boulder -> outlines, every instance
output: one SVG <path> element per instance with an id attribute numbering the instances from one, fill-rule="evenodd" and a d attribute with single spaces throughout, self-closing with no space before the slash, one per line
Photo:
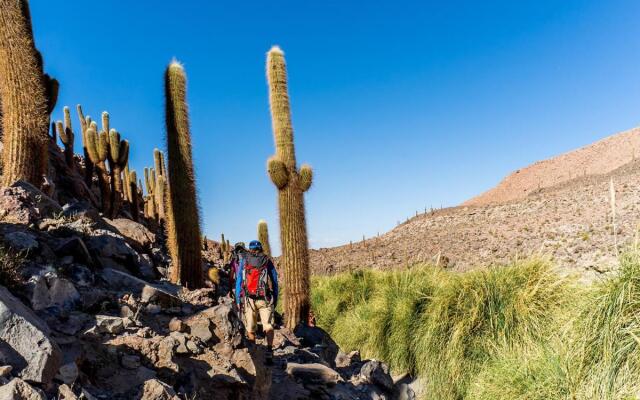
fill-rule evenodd
<path id="1" fill-rule="evenodd" d="M 69 280 L 53 276 L 48 281 L 49 287 L 50 305 L 59 306 L 65 309 L 69 310 L 74 308 L 76 304 L 80 302 L 80 295 L 73 284 Z"/>
<path id="2" fill-rule="evenodd" d="M 66 384 L 63 384 L 59 386 L 58 391 L 58 396 L 59 400 L 78 400 L 78 396 L 75 395 L 70 387 Z"/>
<path id="3" fill-rule="evenodd" d="M 113 228 L 116 232 L 123 236 L 128 243 L 138 251 L 144 251 L 150 248 L 155 241 L 155 235 L 148 229 L 145 226 L 130 219 L 119 218 L 114 220 L 105 219 L 105 222 Z"/>
<path id="4" fill-rule="evenodd" d="M 110 268 L 106 268 L 101 271 L 101 278 L 106 281 L 110 287 L 117 288 L 124 290 L 129 290 L 141 294 L 141 302 L 146 304 L 149 303 L 155 303 L 159 304 L 163 307 L 170 307 L 182 305 L 182 301 L 176 296 L 168 291 L 163 287 L 157 285 L 153 285 L 143 280 L 125 272 Z"/>
<path id="5" fill-rule="evenodd" d="M 23 380 L 18 378 L 14 378 L 7 384 L 3 386 L 0 386 L 0 400 L 46 400 L 46 396 L 39 390 L 30 385 Z"/>
<path id="6" fill-rule="evenodd" d="M 168 327 L 170 332 L 184 332 L 186 329 L 186 325 L 179 319 L 174 317 L 170 320 L 169 325 Z"/>
<path id="7" fill-rule="evenodd" d="M 124 327 L 123 319 L 119 317 L 108 316 L 104 315 L 96 315 L 96 332 L 101 333 L 118 334 L 123 332 L 125 328 Z"/>
<path id="8" fill-rule="evenodd" d="M 360 375 L 363 380 L 369 383 L 374 384 L 386 391 L 392 391 L 394 384 L 389 372 L 389 366 L 377 360 L 370 360 L 363 365 L 360 372 Z"/>
<path id="9" fill-rule="evenodd" d="M 339 351 L 335 359 L 335 363 L 336 367 L 341 368 L 345 368 L 350 367 L 353 363 L 361 361 L 360 353 L 357 351 L 352 351 L 348 354 L 341 351 Z"/>
<path id="10" fill-rule="evenodd" d="M 326 331 L 318 327 L 299 325 L 294 330 L 295 335 L 299 337 L 302 345 L 310 348 L 321 357 L 322 361 L 326 363 L 331 367 L 335 367 L 335 360 L 339 350 L 337 345 Z"/>
<path id="11" fill-rule="evenodd" d="M 0 366 L 0 377 L 5 377 L 9 376 L 9 375 L 13 369 L 14 368 L 10 365 L 6 365 L 4 366 Z"/>
<path id="12" fill-rule="evenodd" d="M 0 285 L 0 363 L 10 364 L 16 369 L 15 373 L 23 379 L 39 383 L 48 383 L 52 380 L 61 364 L 62 354 L 57 344 L 51 340 L 49 327 L 27 307 L 16 298 L 5 288 Z"/>
<path id="13" fill-rule="evenodd" d="M 162 382 L 157 379 L 150 379 L 145 382 L 141 391 L 138 397 L 141 400 L 179 400 L 179 399 L 172 387 Z"/>
<path id="14" fill-rule="evenodd" d="M 108 259 L 125 266 L 134 264 L 138 257 L 138 253 L 123 239 L 123 237 L 111 231 L 103 229 L 97 229 L 92 231 L 91 236 L 86 243 L 88 248 L 99 260 Z M 103 260 L 102 264 L 105 266 Z"/>
<path id="15" fill-rule="evenodd" d="M 58 256 L 72 256 L 75 261 L 81 263 L 92 266 L 91 265 L 95 264 L 93 260 L 86 245 L 82 239 L 76 236 L 72 236 L 72 237 L 61 239 L 54 251 Z"/>
<path id="16" fill-rule="evenodd" d="M 322 364 L 316 363 L 307 364 L 289 363 L 287 365 L 286 372 L 295 379 L 306 383 L 315 384 L 334 385 L 342 380 L 338 372 Z"/>
<path id="17" fill-rule="evenodd" d="M 31 307 L 36 311 L 43 310 L 50 307 L 56 306 L 66 310 L 70 310 L 74 309 L 76 305 L 80 303 L 81 297 L 73 284 L 69 280 L 47 273 L 48 277 L 38 276 L 33 276 L 29 282 Z"/>
<path id="18" fill-rule="evenodd" d="M 16 231 L 5 234 L 4 241 L 11 249 L 22 252 L 29 252 L 38 249 L 39 244 L 34 235 L 27 232 L 21 231 Z"/>
<path id="19" fill-rule="evenodd" d="M 0 221 L 8 223 L 13 223 L 27 225 L 34 224 L 39 220 L 46 217 L 50 217 L 63 211 L 58 203 L 29 183 L 22 181 L 17 181 L 10 186 L 0 189 Z"/>
<path id="20" fill-rule="evenodd" d="M 73 384 L 76 380 L 78 378 L 79 372 L 76 362 L 69 362 L 69 363 L 62 365 L 59 370 L 58 374 L 56 378 L 69 385 Z"/>

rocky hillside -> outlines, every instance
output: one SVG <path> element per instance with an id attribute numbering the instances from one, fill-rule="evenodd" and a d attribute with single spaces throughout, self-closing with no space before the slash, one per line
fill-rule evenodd
<path id="1" fill-rule="evenodd" d="M 454 270 L 465 270 L 474 266 L 508 262 L 517 257 L 540 255 L 552 257 L 563 271 L 579 273 L 587 281 L 616 268 L 616 241 L 619 248 L 634 242 L 640 220 L 640 161 L 631 161 L 626 164 L 607 173 L 583 176 L 579 174 L 556 185 L 529 191 L 523 198 L 496 203 L 460 206 L 426 213 L 413 218 L 380 237 L 335 248 L 315 250 L 311 255 L 313 271 L 320 274 L 332 273 L 361 267 L 388 268 L 420 262 L 435 262 Z M 616 219 L 615 236 L 611 217 L 610 180 L 613 180 L 616 194 Z M 639 130 L 632 130 L 608 141 L 640 141 Z M 629 151 L 630 147 L 626 146 L 621 151 Z M 578 150 L 590 154 L 592 150 Z M 569 154 L 562 157 L 576 157 Z"/>
<path id="2" fill-rule="evenodd" d="M 531 165 L 516 171 L 506 177 L 495 187 L 482 194 L 471 199 L 462 204 L 464 206 L 483 205 L 523 199 L 537 190 L 552 187 L 572 180 L 580 176 L 599 175 L 606 174 L 634 160 L 640 156 L 640 128 L 635 128 L 605 138 L 589 145 L 549 159 L 537 162 Z"/>
<path id="3" fill-rule="evenodd" d="M 168 262 L 162 236 L 143 224 L 122 218 L 112 220 L 104 218 L 90 204 L 78 202 L 62 205 L 29 184 L 20 181 L 0 192 L 0 400 L 87 399 L 134 399 L 157 400 L 200 399 L 383 399 L 398 394 L 413 399 L 413 392 L 406 378 L 393 381 L 387 366 L 377 361 L 360 360 L 358 353 L 344 354 L 321 329 L 313 327 L 301 327 L 294 332 L 277 328 L 273 365 L 266 365 L 262 338 L 256 345 L 244 339 L 241 323 L 227 287 L 224 270 L 219 271 L 220 282 L 210 282 L 209 288 L 190 291 L 164 280 Z M 217 266 L 215 242 L 208 242 L 208 265 Z"/>

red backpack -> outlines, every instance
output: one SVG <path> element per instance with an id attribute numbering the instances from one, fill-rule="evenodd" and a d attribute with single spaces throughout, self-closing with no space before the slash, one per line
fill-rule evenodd
<path id="1" fill-rule="evenodd" d="M 244 294 L 253 298 L 265 298 L 269 295 L 268 274 L 268 270 L 269 260 L 267 256 L 263 255 L 256 256 L 252 255 L 246 255 L 243 260 L 244 262 Z"/>

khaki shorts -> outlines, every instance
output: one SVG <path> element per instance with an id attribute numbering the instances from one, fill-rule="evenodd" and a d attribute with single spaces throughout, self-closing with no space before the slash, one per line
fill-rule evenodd
<path id="1" fill-rule="evenodd" d="M 246 299 L 244 314 L 245 318 L 245 326 L 248 332 L 253 333 L 255 332 L 257 324 L 257 318 L 259 317 L 265 332 L 273 330 L 273 306 L 264 300 L 256 300 L 249 298 Z"/>

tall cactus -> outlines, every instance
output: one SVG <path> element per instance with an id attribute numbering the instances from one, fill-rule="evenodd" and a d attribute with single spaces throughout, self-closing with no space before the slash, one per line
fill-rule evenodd
<path id="1" fill-rule="evenodd" d="M 137 177 L 135 171 L 130 171 L 128 180 L 129 184 L 129 193 L 131 196 L 129 200 L 131 207 L 131 214 L 134 221 L 138 221 L 139 217 L 139 205 L 138 198 Z"/>
<path id="2" fill-rule="evenodd" d="M 145 184 L 147 191 L 147 195 L 145 199 L 145 216 L 150 219 L 157 219 L 158 216 L 157 213 L 155 198 L 156 188 L 156 176 L 154 168 L 144 168 L 144 172 Z"/>
<path id="3" fill-rule="evenodd" d="M 24 0 L 0 0 L 0 93 L 2 112 L 2 125 L 4 147 L 2 152 L 3 172 L 0 182 L 4 187 L 18 180 L 25 180 L 39 187 L 47 170 L 47 159 L 49 120 L 49 108 L 54 91 L 48 89 L 42 71 L 42 59 L 35 47 L 30 21 L 28 3 Z M 58 87 L 51 80 L 52 86 Z"/>
<path id="4" fill-rule="evenodd" d="M 110 170 L 111 186 L 110 209 L 112 217 L 116 218 L 120 209 L 124 193 L 122 177 L 122 171 L 125 167 L 128 161 L 129 149 L 129 142 L 126 140 L 121 140 L 120 134 L 114 129 L 110 129 L 109 134 L 109 147 L 108 158 Z"/>
<path id="5" fill-rule="evenodd" d="M 105 162 L 107 159 L 109 151 L 109 141 L 107 132 L 105 130 L 106 126 L 103 125 L 103 130 L 97 134 L 97 123 L 91 122 L 85 133 L 86 145 L 88 155 L 90 160 L 97 170 L 99 185 L 101 194 L 102 210 L 105 215 L 110 215 L 110 205 L 111 201 L 109 175 Z"/>
<path id="6" fill-rule="evenodd" d="M 262 245 L 264 253 L 271 257 L 271 251 L 269 237 L 267 221 L 261 219 L 258 223 L 257 229 L 258 241 L 260 241 Z"/>
<path id="7" fill-rule="evenodd" d="M 167 201 L 167 221 L 168 245 L 172 261 L 172 268 L 171 277 L 173 282 L 179 282 L 190 289 L 203 287 L 204 282 L 201 253 L 200 226 L 196 195 L 195 180 L 192 156 L 188 111 L 186 100 L 186 76 L 183 66 L 176 61 L 172 61 L 165 71 L 165 90 L 168 163 L 169 193 Z"/>
<path id="8" fill-rule="evenodd" d="M 74 156 L 74 139 L 75 135 L 72 129 L 70 112 L 68 107 L 65 106 L 63 110 L 64 116 L 64 121 L 57 121 L 56 126 L 57 132 L 64 146 L 64 150 L 65 160 L 66 164 L 72 169 L 75 167 Z"/>
<path id="9" fill-rule="evenodd" d="M 287 83 L 286 65 L 283 51 L 275 45 L 267 54 L 267 77 L 269 85 L 269 97 L 276 154 L 268 160 L 268 172 L 278 191 L 279 216 L 282 251 L 281 264 L 284 270 L 284 311 L 285 325 L 292 330 L 300 323 L 306 323 L 310 309 L 310 280 L 308 244 L 303 193 L 312 185 L 312 168 L 304 164 L 298 171 L 296 162 Z"/>
<path id="10" fill-rule="evenodd" d="M 81 126 L 81 135 L 82 139 L 83 147 L 85 170 L 85 182 L 87 187 L 91 188 L 93 177 L 94 169 L 94 165 L 89 156 L 87 145 L 86 132 L 90 125 L 91 120 L 84 116 L 82 108 L 79 103 L 76 107 L 78 116 Z"/>
<path id="11" fill-rule="evenodd" d="M 165 167 L 164 156 L 162 152 L 158 149 L 154 149 L 154 160 L 156 175 L 155 191 L 154 195 L 155 207 L 158 215 L 158 219 L 162 221 L 165 219 L 165 207 L 166 171 Z"/>

